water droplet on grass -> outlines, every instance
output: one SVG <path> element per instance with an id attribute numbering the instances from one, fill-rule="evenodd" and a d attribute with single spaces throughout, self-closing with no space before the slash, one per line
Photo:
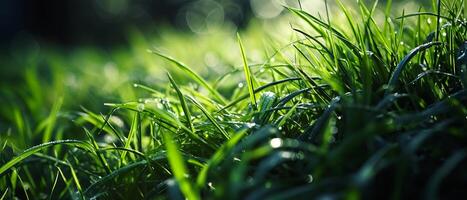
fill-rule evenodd
<path id="1" fill-rule="evenodd" d="M 282 139 L 278 138 L 272 138 L 274 139 L 270 140 L 270 146 L 273 148 L 277 148 L 281 147 L 283 143 Z"/>
<path id="2" fill-rule="evenodd" d="M 310 173 L 307 178 L 308 178 L 308 183 L 312 183 L 313 181 L 313 177 Z"/>
<path id="3" fill-rule="evenodd" d="M 145 105 L 141 103 L 137 105 L 137 110 L 140 111 L 144 111 L 145 107 Z"/>
<path id="4" fill-rule="evenodd" d="M 252 128 L 257 124 L 253 123 L 245 123 L 245 126 L 248 128 Z"/>
<path id="5" fill-rule="evenodd" d="M 239 84 L 238 82 L 238 87 L 241 88 L 245 87 L 244 86 L 244 85 L 241 81 Z"/>
<path id="6" fill-rule="evenodd" d="M 215 187 L 213 187 L 213 183 L 211 182 L 209 182 L 208 185 L 211 190 L 215 190 Z"/>

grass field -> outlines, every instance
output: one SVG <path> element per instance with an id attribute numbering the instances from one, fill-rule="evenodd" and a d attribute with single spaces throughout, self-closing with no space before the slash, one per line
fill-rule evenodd
<path id="1" fill-rule="evenodd" d="M 336 0 L 317 16 L 297 7 L 287 7 L 288 14 L 274 22 L 251 22 L 249 27 L 235 35 L 235 30 L 220 29 L 216 34 L 196 36 L 167 29 L 152 39 L 135 30 L 130 31 L 128 45 L 105 51 L 90 47 L 66 51 L 50 47 L 29 46 L 15 50 L 16 57 L 1 56 L 2 68 L 0 88 L 0 199 L 296 199 L 455 199 L 467 196 L 467 90 L 467 1 L 430 1 L 431 7 L 414 3 L 412 8 L 390 3 Z"/>

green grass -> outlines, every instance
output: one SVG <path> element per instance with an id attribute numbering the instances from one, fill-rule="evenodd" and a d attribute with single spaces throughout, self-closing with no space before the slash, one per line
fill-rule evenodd
<path id="1" fill-rule="evenodd" d="M 450 199 L 465 196 L 467 136 L 467 58 L 467 26 L 465 1 L 432 1 L 433 9 L 420 8 L 417 13 L 407 13 L 394 4 L 379 5 L 378 1 L 350 3 L 336 0 L 336 5 L 328 6 L 324 16 L 314 16 L 299 8 L 288 7 L 291 26 L 281 39 L 247 31 L 229 38 L 205 38 L 213 43 L 225 44 L 213 48 L 227 67 L 222 74 L 210 74 L 215 66 L 203 73 L 203 68 L 190 66 L 147 44 L 143 37 L 133 36 L 133 53 L 115 51 L 117 64 L 132 66 L 117 70 L 111 67 L 101 73 L 94 66 L 103 62 L 100 57 L 86 51 L 62 58 L 59 53 L 50 53 L 50 71 L 41 72 L 39 67 L 26 68 L 21 84 L 2 86 L 0 129 L 0 199 L 181 199 L 329 199 Z M 64 74 L 82 76 L 80 88 L 94 91 L 81 93 L 64 87 Z M 166 43 L 186 48 L 186 61 L 194 62 L 197 51 L 189 51 L 187 41 L 181 36 Z M 249 49 L 258 40 L 265 40 L 262 61 L 252 58 L 257 46 Z M 60 66 L 75 62 L 87 68 L 83 71 L 65 71 Z M 85 73 L 113 74 L 114 78 L 100 80 Z M 156 81 L 143 81 L 145 73 L 155 73 Z M 169 73 L 162 78 L 162 65 Z M 34 67 L 42 63 L 28 62 Z"/>

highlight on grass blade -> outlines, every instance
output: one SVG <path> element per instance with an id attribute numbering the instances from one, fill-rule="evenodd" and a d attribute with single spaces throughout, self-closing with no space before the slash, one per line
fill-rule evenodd
<path id="1" fill-rule="evenodd" d="M 247 84 L 248 90 L 250 97 L 250 101 L 253 108 L 253 110 L 257 110 L 256 98 L 255 95 L 253 82 L 253 78 L 250 71 L 245 53 L 244 47 L 239 33 L 237 33 L 237 39 L 241 53 L 242 56 L 245 78 Z"/>
<path id="2" fill-rule="evenodd" d="M 167 151 L 167 157 L 173 174 L 182 192 L 187 199 L 192 200 L 196 200 L 200 199 L 199 193 L 193 183 L 192 184 L 187 176 L 189 174 L 184 162 L 184 160 L 178 149 L 177 144 L 176 146 L 175 141 L 169 133 L 164 133 L 163 135 L 165 144 Z"/>
<path id="3" fill-rule="evenodd" d="M 79 148 L 89 151 L 91 151 L 92 147 L 87 143 L 82 141 L 74 140 L 62 140 L 58 141 L 54 141 L 46 143 L 41 144 L 30 148 L 24 151 L 13 159 L 8 162 L 2 166 L 0 168 L 0 177 L 5 172 L 13 167 L 13 166 L 27 158 L 40 151 L 48 148 L 55 145 L 59 145 L 63 144 L 68 145 Z"/>

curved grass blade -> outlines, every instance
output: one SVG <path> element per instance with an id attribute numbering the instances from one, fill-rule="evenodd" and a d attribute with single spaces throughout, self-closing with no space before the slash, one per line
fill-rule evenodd
<path id="1" fill-rule="evenodd" d="M 373 154 L 370 159 L 368 159 L 365 163 L 358 171 L 355 175 L 354 180 L 356 185 L 362 186 L 368 183 L 377 173 L 381 168 L 377 163 L 381 163 L 384 158 L 384 156 L 387 152 L 396 147 L 395 145 L 385 145 L 387 146 L 383 147 Z"/>
<path id="2" fill-rule="evenodd" d="M 159 52 L 150 50 L 150 52 L 155 54 L 173 63 L 180 69 L 189 76 L 193 79 L 199 84 L 206 88 L 220 103 L 225 104 L 226 102 L 224 98 L 218 91 L 213 88 L 199 75 L 191 69 L 184 64 L 180 62 L 169 56 L 163 54 Z"/>
<path id="3" fill-rule="evenodd" d="M 431 178 L 426 187 L 425 192 L 425 199 L 432 200 L 439 199 L 438 194 L 439 188 L 444 178 L 449 175 L 449 173 L 453 171 L 460 162 L 464 160 L 467 156 L 465 149 L 457 152 L 453 155 L 448 158 L 444 163 L 434 174 Z"/>
<path id="4" fill-rule="evenodd" d="M 333 99 L 326 110 L 324 112 L 313 125 L 306 130 L 304 134 L 300 136 L 300 139 L 306 141 L 313 141 L 320 133 L 326 129 L 325 127 L 328 122 L 330 119 L 331 115 L 335 110 L 341 98 L 338 96 Z"/>
<path id="5" fill-rule="evenodd" d="M 6 171 L 10 169 L 16 164 L 20 162 L 34 154 L 44 149 L 46 149 L 52 146 L 64 144 L 80 148 L 89 151 L 91 151 L 92 147 L 86 142 L 81 141 L 77 140 L 61 140 L 57 141 L 54 141 L 46 143 L 41 144 L 30 148 L 24 151 L 19 155 L 2 166 L 0 168 L 0 177 Z"/>
<path id="6" fill-rule="evenodd" d="M 443 44 L 440 42 L 428 42 L 430 43 L 423 44 L 417 47 L 410 51 L 408 55 L 406 55 L 403 59 L 397 66 L 392 74 L 392 75 L 387 85 L 387 90 L 385 95 L 387 95 L 394 89 L 396 84 L 399 79 L 399 77 L 403 70 L 407 65 L 412 58 L 418 53 L 427 49 L 433 46 L 437 46 Z"/>
<path id="7" fill-rule="evenodd" d="M 118 168 L 120 169 L 114 171 L 106 176 L 105 176 L 89 186 L 84 192 L 84 196 L 88 198 L 91 198 L 95 193 L 97 188 L 113 180 L 113 178 L 114 178 L 126 172 L 130 171 L 139 167 L 147 165 L 147 161 L 145 160 L 143 161 L 136 162 L 123 166 L 125 167 Z"/>
<path id="8" fill-rule="evenodd" d="M 273 82 L 267 84 L 257 88 L 257 89 L 254 90 L 254 93 L 257 93 L 263 90 L 273 86 L 288 82 L 293 81 L 302 80 L 301 78 L 295 77 L 291 77 L 293 78 L 289 78 Z M 242 96 L 225 106 L 220 110 L 217 112 L 220 112 L 229 108 L 235 105 L 241 101 L 248 98 L 250 96 L 248 95 L 244 95 Z"/>

